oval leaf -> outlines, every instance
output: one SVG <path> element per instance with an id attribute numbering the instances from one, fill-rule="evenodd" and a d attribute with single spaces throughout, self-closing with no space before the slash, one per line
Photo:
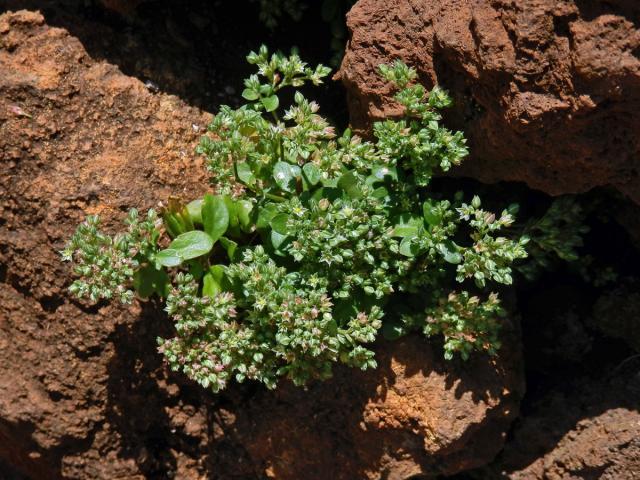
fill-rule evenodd
<path id="1" fill-rule="evenodd" d="M 398 173 L 396 167 L 391 167 L 384 165 L 377 165 L 371 168 L 372 173 L 371 177 L 373 177 L 378 181 L 383 181 L 387 178 L 391 179 L 398 182 Z"/>
<path id="2" fill-rule="evenodd" d="M 256 229 L 261 230 L 265 229 L 269 226 L 272 219 L 277 213 L 277 206 L 274 204 L 267 204 L 266 206 L 260 209 L 257 219 L 256 224 Z"/>
<path id="3" fill-rule="evenodd" d="M 272 218 L 270 222 L 270 225 L 273 230 L 282 235 L 287 235 L 290 233 L 287 225 L 289 218 L 288 214 L 281 213 Z"/>
<path id="4" fill-rule="evenodd" d="M 292 181 L 294 176 L 292 170 L 291 165 L 285 162 L 280 161 L 275 164 L 273 171 L 273 177 L 277 185 L 283 190 L 288 191 L 292 191 Z"/>
<path id="5" fill-rule="evenodd" d="M 198 199 L 191 202 L 187 205 L 187 210 L 190 217 L 192 223 L 202 225 L 202 207 L 205 199 Z"/>
<path id="6" fill-rule="evenodd" d="M 184 260 L 187 260 L 199 257 L 210 252 L 214 243 L 212 239 L 206 232 L 195 230 L 180 235 L 170 243 L 168 250 L 172 250 L 176 252 L 178 256 Z"/>
<path id="7" fill-rule="evenodd" d="M 214 196 L 210 194 L 206 194 L 204 198 L 204 202 L 202 210 L 202 218 L 205 232 L 214 244 L 226 231 L 229 225 L 229 213 L 224 200 L 221 196 Z"/>
<path id="8" fill-rule="evenodd" d="M 353 199 L 361 198 L 362 193 L 359 187 L 359 179 L 357 174 L 353 171 L 349 171 L 349 172 L 342 175 L 338 181 L 337 186 L 346 192 L 349 197 Z"/>
<path id="9" fill-rule="evenodd" d="M 157 267 L 158 266 L 173 267 L 177 266 L 181 264 L 183 260 L 176 250 L 168 248 L 170 249 L 165 249 L 158 252 L 155 257 Z"/>
<path id="10" fill-rule="evenodd" d="M 401 237 L 415 237 L 418 235 L 419 229 L 417 226 L 410 224 L 401 224 L 393 228 L 392 236 Z"/>
<path id="11" fill-rule="evenodd" d="M 276 254 L 281 255 L 279 256 L 284 256 L 285 254 L 281 249 L 281 247 L 284 247 L 290 239 L 290 237 L 283 235 L 275 231 L 272 231 L 270 236 L 271 242 Z"/>
<path id="12" fill-rule="evenodd" d="M 259 94 L 256 90 L 248 88 L 245 88 L 242 93 L 242 97 L 250 101 L 256 100 L 259 98 Z"/>
<path id="13" fill-rule="evenodd" d="M 207 296 L 212 298 L 216 295 L 222 291 L 222 284 L 225 271 L 225 267 L 222 265 L 215 265 L 210 267 L 209 271 L 205 274 L 203 278 L 203 282 L 202 295 Z"/>
<path id="14" fill-rule="evenodd" d="M 271 96 L 260 99 L 267 112 L 271 112 L 276 110 L 278 108 L 279 104 L 279 100 L 277 96 L 275 95 L 271 95 Z"/>
<path id="15" fill-rule="evenodd" d="M 321 173 L 319 169 L 312 163 L 306 163 L 302 168 L 305 178 L 310 185 L 314 186 L 320 182 L 321 178 Z"/>
<path id="16" fill-rule="evenodd" d="M 437 245 L 437 249 L 441 254 L 446 262 L 453 264 L 457 264 L 461 263 L 463 259 L 462 255 L 458 251 L 459 247 L 455 243 L 451 241 L 447 241 Z"/>
<path id="17" fill-rule="evenodd" d="M 403 255 L 411 258 L 416 256 L 418 252 L 418 246 L 413 243 L 412 237 L 405 237 L 401 242 L 399 248 L 399 252 Z"/>
<path id="18" fill-rule="evenodd" d="M 235 200 L 229 195 L 225 195 L 223 198 L 229 214 L 229 222 L 228 227 L 226 232 L 226 236 L 230 236 L 237 237 L 241 235 L 239 223 L 239 201 Z"/>
<path id="19" fill-rule="evenodd" d="M 251 186 L 255 185 L 255 177 L 251 168 L 246 162 L 241 162 L 236 165 L 236 169 L 238 180 L 246 185 Z"/>
<path id="20" fill-rule="evenodd" d="M 224 237 L 220 237 L 220 243 L 222 246 L 226 251 L 230 261 L 234 261 L 236 251 L 238 246 L 237 242 L 233 241 Z"/>
<path id="21" fill-rule="evenodd" d="M 441 223 L 442 217 L 437 211 L 431 202 L 428 201 L 423 204 L 423 216 L 426 222 L 431 226 L 435 226 Z"/>
<path id="22" fill-rule="evenodd" d="M 252 229 L 251 213 L 253 209 L 253 205 L 250 201 L 246 200 L 238 200 L 236 207 L 236 211 L 239 223 L 241 229 L 246 232 L 250 232 Z"/>

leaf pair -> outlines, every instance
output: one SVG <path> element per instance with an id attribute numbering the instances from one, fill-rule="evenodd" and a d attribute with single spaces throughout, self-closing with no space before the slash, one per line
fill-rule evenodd
<path id="1" fill-rule="evenodd" d="M 229 225 L 229 212 L 223 197 L 206 194 L 200 206 L 200 215 L 198 215 L 198 203 L 194 202 L 190 203 L 189 213 L 196 219 L 200 217 L 205 231 L 193 230 L 178 235 L 167 248 L 157 253 L 155 257 L 157 268 L 161 266 L 170 267 L 177 267 L 185 261 L 197 258 L 207 254 L 212 250 L 214 244 L 226 232 Z"/>

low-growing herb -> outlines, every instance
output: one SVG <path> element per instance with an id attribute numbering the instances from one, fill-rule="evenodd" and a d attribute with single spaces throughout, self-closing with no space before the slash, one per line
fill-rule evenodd
<path id="1" fill-rule="evenodd" d="M 460 163 L 467 154 L 464 136 L 442 126 L 439 111 L 451 103 L 447 94 L 437 86 L 429 92 L 415 81 L 416 71 L 400 62 L 380 67 L 380 74 L 396 88 L 395 100 L 404 108 L 404 116 L 375 123 L 373 141 L 365 141 L 347 130 L 340 135 L 319 113 L 319 106 L 295 89 L 306 83 L 320 84 L 330 71 L 325 66 L 309 67 L 295 54 L 285 56 L 262 47 L 247 58 L 259 70 L 245 81 L 243 96 L 248 103 L 240 108 L 221 107 L 197 150 L 206 157 L 212 178 L 212 193 L 186 203 L 173 197 L 159 213 L 151 211 L 142 223 L 132 210 L 127 233 L 111 237 L 99 232 L 97 218 L 91 216 L 78 229 L 64 253 L 65 260 L 74 260 L 79 278 L 71 287 L 74 294 L 95 299 L 117 296 L 124 302 L 132 301 L 134 288 L 144 297 L 153 294 L 166 298 L 166 309 L 176 326 L 175 337 L 158 340 L 160 350 L 172 367 L 216 392 L 233 380 L 256 379 L 272 389 L 283 376 L 298 384 L 329 377 L 335 362 L 363 369 L 377 366 L 371 344 L 382 332 L 391 339 L 412 331 L 445 338 L 445 357 L 468 357 L 473 351 L 495 352 L 503 313 L 496 287 L 512 283 L 512 262 L 525 257 L 527 238 L 503 234 L 514 221 L 511 208 L 497 214 L 483 209 L 478 196 L 445 198 L 430 191 L 431 177 Z M 397 298 L 407 299 L 411 309 L 398 309 Z"/>

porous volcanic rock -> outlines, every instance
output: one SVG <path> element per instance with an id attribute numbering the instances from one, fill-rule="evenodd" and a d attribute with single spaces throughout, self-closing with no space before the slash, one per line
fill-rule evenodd
<path id="1" fill-rule="evenodd" d="M 58 253 L 77 224 L 89 213 L 100 213 L 108 231 L 120 226 L 125 211 L 134 206 L 145 209 L 171 194 L 193 197 L 207 187 L 204 163 L 194 155 L 194 145 L 210 117 L 170 96 L 150 94 L 140 81 L 124 76 L 115 66 L 92 61 L 78 40 L 64 30 L 47 26 L 39 12 L 22 11 L 0 15 L 0 458 L 36 479 L 75 478 L 130 478 L 181 466 L 176 457 L 199 460 L 202 453 L 194 449 L 190 458 L 179 446 L 185 436 L 171 435 L 170 414 L 182 410 L 182 401 L 172 401 L 163 388 L 165 374 L 160 361 L 153 353 L 153 337 L 160 332 L 162 323 L 146 318 L 139 304 L 128 308 L 80 303 L 66 295 L 72 271 L 62 262 Z M 156 447 L 152 441 L 159 437 L 164 443 Z"/>
<path id="2" fill-rule="evenodd" d="M 210 116 L 188 106 L 175 97 L 151 92 L 138 80 L 123 75 L 116 66 L 92 60 L 79 41 L 63 29 L 49 27 L 38 12 L 22 11 L 0 15 L 0 465 L 7 464 L 32 478 L 115 479 L 260 479 L 274 475 L 278 478 L 404 478 L 413 473 L 455 472 L 487 462 L 498 452 L 510 422 L 516 416 L 523 387 L 518 337 L 506 339 L 504 351 L 495 359 L 479 356 L 468 362 L 443 362 L 441 349 L 418 337 L 378 345 L 380 369 L 367 373 L 341 368 L 331 382 L 310 386 L 308 392 L 285 385 L 274 393 L 253 385 L 235 386 L 223 395 L 214 395 L 178 375 L 170 374 L 156 351 L 155 337 L 172 335 L 172 325 L 154 302 L 136 303 L 129 307 L 79 302 L 67 294 L 72 269 L 61 262 L 58 252 L 86 213 L 100 213 L 107 231 L 115 231 L 130 206 L 144 210 L 172 194 L 192 199 L 208 188 L 203 160 L 194 155 L 194 146 Z"/>
<path id="3" fill-rule="evenodd" d="M 262 465 L 266 477 L 284 480 L 365 479 L 403 480 L 418 475 L 452 474 L 485 464 L 499 452 L 509 426 L 518 413 L 518 407 L 524 388 L 520 370 L 521 359 L 512 335 L 497 362 L 481 355 L 466 363 L 462 361 L 448 362 L 442 358 L 442 351 L 418 336 L 412 336 L 393 342 L 382 342 L 377 349 L 378 369 L 372 372 L 362 372 L 341 368 L 332 380 L 303 389 L 284 385 L 276 391 L 256 394 L 251 402 L 218 412 L 217 417 L 225 434 L 243 446 L 256 465 Z"/>
<path id="4" fill-rule="evenodd" d="M 640 203 L 640 43 L 640 4 L 636 0 L 594 1 L 570 0 L 434 0 L 359 0 L 348 15 L 348 26 L 352 34 L 339 74 L 349 93 L 352 125 L 365 132 L 374 120 L 399 113 L 389 89 L 377 73 L 377 65 L 399 58 L 418 69 L 420 81 L 430 88 L 437 83 L 448 89 L 454 96 L 455 106 L 448 116 L 448 124 L 466 131 L 473 156 L 455 174 L 472 176 L 487 182 L 504 180 L 523 181 L 532 187 L 553 194 L 584 192 L 596 186 L 610 185 Z"/>
<path id="5" fill-rule="evenodd" d="M 640 477 L 640 414 L 638 402 L 640 395 L 640 377 L 636 362 L 631 362 L 621 365 L 606 378 L 599 379 L 581 378 L 568 382 L 567 388 L 554 391 L 539 400 L 530 412 L 514 428 L 513 436 L 496 462 L 490 468 L 480 471 L 478 477 L 489 480 L 507 478 L 513 480 L 546 479 L 580 480 L 585 479 L 622 480 L 632 480 Z"/>

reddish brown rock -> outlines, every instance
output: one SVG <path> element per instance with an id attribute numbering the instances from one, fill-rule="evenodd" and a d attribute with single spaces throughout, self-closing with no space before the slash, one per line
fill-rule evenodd
<path id="1" fill-rule="evenodd" d="M 509 426 L 517 414 L 519 402 L 524 389 L 520 370 L 521 356 L 507 346 L 495 362 L 481 355 L 467 363 L 444 361 L 440 350 L 417 335 L 393 342 L 383 342 L 377 350 L 379 368 L 371 373 L 340 369 L 333 380 L 303 389 L 285 386 L 274 392 L 259 392 L 249 403 L 221 411 L 217 416 L 226 435 L 242 445 L 265 476 L 282 480 L 306 478 L 310 480 L 374 479 L 403 480 L 421 474 L 452 474 L 485 464 L 497 454 L 503 444 Z"/>
<path id="2" fill-rule="evenodd" d="M 93 306 L 72 300 L 65 291 L 71 277 L 69 266 L 61 263 L 58 251 L 86 213 L 101 213 L 109 230 L 119 223 L 128 207 L 148 208 L 171 193 L 194 197 L 207 185 L 202 161 L 194 156 L 194 146 L 209 117 L 168 95 L 151 95 L 140 81 L 124 76 L 115 66 L 92 61 L 78 40 L 64 30 L 48 27 L 39 13 L 25 11 L 0 15 L 0 238 L 0 458 L 35 478 L 142 478 L 142 474 L 180 464 L 175 457 L 201 458 L 202 451 L 179 449 L 184 436 L 171 436 L 168 416 L 187 407 L 180 401 L 164 402 L 168 396 L 161 385 L 166 374 L 151 344 L 161 325 L 150 316 L 144 322 L 141 307 Z M 164 451 L 144 453 L 153 438 L 166 436 Z M 194 182 L 184 179 L 187 171 Z"/>
<path id="3" fill-rule="evenodd" d="M 517 410 L 523 387 L 518 340 L 511 340 L 498 360 L 478 357 L 468 363 L 443 362 L 440 350 L 418 337 L 380 346 L 380 369 L 369 374 L 341 368 L 333 381 L 304 390 L 286 386 L 274 393 L 247 384 L 218 397 L 167 371 L 156 351 L 155 337 L 171 335 L 171 326 L 157 305 L 146 303 L 127 308 L 103 303 L 91 305 L 71 299 L 66 289 L 72 278 L 70 266 L 61 263 L 58 252 L 86 213 L 100 213 L 108 230 L 115 230 L 129 207 L 148 208 L 172 193 L 193 199 L 208 187 L 202 159 L 194 155 L 194 146 L 209 116 L 168 95 L 150 93 L 141 82 L 122 74 L 115 66 L 92 60 L 78 40 L 62 29 L 48 27 L 39 13 L 24 11 L 0 15 L 0 304 L 0 460 L 36 479 L 139 479 L 148 478 L 211 479 L 303 478 L 401 478 L 420 472 L 455 472 L 487 462 L 499 451 L 505 433 Z"/>
<path id="4" fill-rule="evenodd" d="M 465 129 L 473 156 L 456 172 L 490 182 L 502 180 L 524 181 L 532 187 L 554 194 L 585 191 L 597 186 L 612 185 L 640 204 L 640 74 L 640 4 L 634 0 L 598 1 L 562 0 L 486 1 L 464 0 L 360 0 L 347 16 L 352 35 L 339 75 L 349 92 L 351 119 L 357 129 L 367 130 L 371 122 L 398 111 L 391 98 L 389 90 L 376 72 L 377 65 L 399 58 L 417 68 L 422 82 L 429 88 L 438 82 L 454 95 L 455 105 L 448 118 L 450 125 Z"/>
<path id="5" fill-rule="evenodd" d="M 596 380 L 585 378 L 570 382 L 564 393 L 557 391 L 551 393 L 539 401 L 524 419 L 519 422 L 514 430 L 513 437 L 496 463 L 490 468 L 479 472 L 479 477 L 487 480 L 508 478 L 513 480 L 546 479 L 580 480 L 584 479 L 625 480 L 637 479 L 640 475 L 640 414 L 637 400 L 640 394 L 640 378 L 636 363 L 621 365 L 606 378 Z"/>

